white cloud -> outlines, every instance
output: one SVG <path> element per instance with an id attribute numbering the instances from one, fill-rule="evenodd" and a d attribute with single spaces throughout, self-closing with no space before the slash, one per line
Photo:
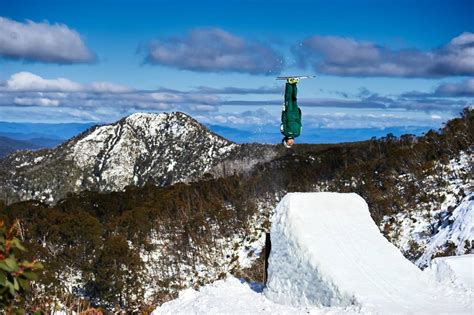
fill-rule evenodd
<path id="1" fill-rule="evenodd" d="M 31 106 L 57 106 L 60 104 L 58 100 L 41 97 L 35 98 L 29 98 L 15 97 L 14 100 L 14 104 L 18 105 Z"/>
<path id="2" fill-rule="evenodd" d="M 298 47 L 294 47 L 293 51 L 296 55 L 300 66 L 305 68 L 309 65 L 318 72 L 344 76 L 376 76 L 399 77 L 434 77 L 474 75 L 474 33 L 464 32 L 441 47 L 426 51 L 415 49 L 406 49 L 396 50 L 370 42 L 356 40 L 352 38 L 333 36 L 323 36 L 317 35 L 306 38 Z"/>
<path id="3" fill-rule="evenodd" d="M 181 102 L 183 99 L 183 97 L 179 95 L 173 94 L 175 93 L 161 92 L 156 92 L 150 94 L 153 99 L 159 102 Z"/>
<path id="4" fill-rule="evenodd" d="M 203 104 L 194 104 L 189 106 L 188 105 L 188 109 L 193 112 L 214 112 L 218 110 L 218 109 L 216 106 Z"/>
<path id="5" fill-rule="evenodd" d="M 474 78 L 472 78 L 465 81 L 457 83 L 444 83 L 439 86 L 438 87 L 435 92 L 436 95 L 445 96 L 470 96 L 470 97 L 474 96 Z"/>
<path id="6" fill-rule="evenodd" d="M 132 91 L 132 89 L 126 86 L 116 84 L 109 82 L 92 82 L 89 84 L 84 85 L 77 83 L 65 78 L 47 79 L 29 72 L 20 72 L 12 75 L 7 81 L 5 87 L 7 91 L 28 92 L 36 91 L 41 92 L 96 92 L 123 93 Z"/>
<path id="7" fill-rule="evenodd" d="M 280 73 L 283 67 L 283 57 L 270 46 L 235 35 L 218 28 L 200 28 L 189 31 L 184 37 L 178 38 L 171 38 L 156 40 L 150 43 L 147 57 L 147 61 L 152 64 L 157 64 L 169 66 L 187 70 L 209 72 L 238 72 L 254 74 L 265 74 Z"/>
<path id="8" fill-rule="evenodd" d="M 178 110 L 192 112 L 203 112 L 216 111 L 221 99 L 219 95 L 209 95 L 196 91 L 150 90 L 135 90 L 127 86 L 108 82 L 94 82 L 82 84 L 65 78 L 59 78 L 47 79 L 29 72 L 20 72 L 12 75 L 0 88 L 0 106 L 49 106 L 53 107 L 58 106 L 68 108 L 81 108 L 85 110 L 104 108 L 114 108 L 121 111 L 127 111 L 132 109 L 151 110 Z"/>
<path id="9" fill-rule="evenodd" d="M 39 76 L 29 72 L 19 72 L 11 76 L 9 80 L 7 80 L 6 85 L 7 90 L 14 91 L 51 91 L 74 92 L 80 91 L 84 88 L 79 84 L 64 78 L 50 79 L 45 79 Z"/>
<path id="10" fill-rule="evenodd" d="M 85 90 L 88 90 L 96 92 L 101 92 L 120 93 L 128 92 L 132 91 L 132 89 L 126 86 L 122 85 L 120 85 L 108 82 L 93 82 L 86 86 Z"/>
<path id="11" fill-rule="evenodd" d="M 96 57 L 87 47 L 78 32 L 62 24 L 50 24 L 47 21 L 39 23 L 27 20 L 24 24 L 4 17 L 0 17 L 0 56 L 17 59 L 42 62 L 67 64 L 74 63 L 89 63 L 95 61 Z"/>
<path id="12" fill-rule="evenodd" d="M 279 117 L 274 116 L 269 112 L 263 108 L 257 108 L 259 109 L 241 112 L 213 113 L 209 112 L 208 116 L 196 116 L 196 118 L 205 123 L 214 124 L 228 125 L 233 126 L 253 126 L 274 125 L 279 126 Z"/>

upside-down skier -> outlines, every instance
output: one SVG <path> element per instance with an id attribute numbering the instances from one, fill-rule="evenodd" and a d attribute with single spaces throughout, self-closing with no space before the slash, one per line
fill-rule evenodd
<path id="1" fill-rule="evenodd" d="M 282 110 L 280 131 L 284 136 L 282 142 L 286 148 L 291 148 L 294 143 L 294 139 L 300 135 L 302 126 L 301 119 L 301 110 L 297 104 L 297 83 L 299 82 L 299 78 L 295 77 L 288 77 L 286 82 L 285 89 L 284 105 Z"/>

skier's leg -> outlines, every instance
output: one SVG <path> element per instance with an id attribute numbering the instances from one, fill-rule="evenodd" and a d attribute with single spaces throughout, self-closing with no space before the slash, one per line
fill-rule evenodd
<path id="1" fill-rule="evenodd" d="M 296 84 L 294 83 L 286 83 L 285 94 L 285 108 L 286 110 L 291 111 L 294 109 L 294 105 L 296 104 Z"/>
<path id="2" fill-rule="evenodd" d="M 288 108 L 291 104 L 292 100 L 293 89 L 291 84 L 290 83 L 286 83 L 285 90 L 285 110 L 288 110 Z"/>
<path id="3" fill-rule="evenodd" d="M 294 85 L 293 83 L 292 99 L 295 105 L 297 102 L 297 83 L 295 83 Z"/>

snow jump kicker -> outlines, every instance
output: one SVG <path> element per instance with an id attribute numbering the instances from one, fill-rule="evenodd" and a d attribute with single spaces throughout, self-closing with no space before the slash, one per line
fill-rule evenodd
<path id="1" fill-rule="evenodd" d="M 454 297 L 447 294 L 442 287 L 428 280 L 420 269 L 404 257 L 398 249 L 383 237 L 370 215 L 367 203 L 358 194 L 326 193 L 290 193 L 281 200 L 272 219 L 271 238 L 271 249 L 268 261 L 268 275 L 266 283 L 265 295 L 275 302 L 297 306 L 358 307 L 362 312 L 389 313 L 471 313 L 473 307 L 460 302 Z"/>

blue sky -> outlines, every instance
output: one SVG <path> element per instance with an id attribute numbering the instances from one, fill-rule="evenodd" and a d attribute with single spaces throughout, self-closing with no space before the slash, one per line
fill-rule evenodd
<path id="1" fill-rule="evenodd" d="M 473 103 L 474 91 L 474 1 L 178 1 L 9 1 L 1 0 L 0 41 L 0 121 L 33 122 L 111 122 L 136 111 L 185 111 L 204 123 L 235 128 L 245 131 L 278 129 L 283 83 L 273 79 L 277 75 L 300 74 L 316 74 L 317 78 L 299 83 L 299 103 L 303 111 L 304 130 L 367 128 L 438 128 L 448 119 L 457 115 L 462 108 Z"/>

